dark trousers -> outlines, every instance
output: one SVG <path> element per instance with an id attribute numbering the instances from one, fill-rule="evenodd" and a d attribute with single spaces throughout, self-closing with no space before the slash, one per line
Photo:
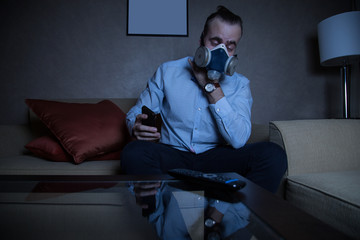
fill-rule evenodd
<path id="1" fill-rule="evenodd" d="M 243 176 L 262 187 L 275 193 L 287 168 L 287 160 L 286 155 L 282 148 L 272 142 L 267 142 L 248 144 L 238 150 L 228 146 L 218 147 L 200 154 L 196 154 L 178 150 L 164 144 L 142 141 L 133 141 L 124 148 L 122 153 L 121 168 L 123 173 L 128 174 L 157 174 L 166 173 L 168 169 L 179 168 L 184 168 L 206 172 L 235 172 Z"/>

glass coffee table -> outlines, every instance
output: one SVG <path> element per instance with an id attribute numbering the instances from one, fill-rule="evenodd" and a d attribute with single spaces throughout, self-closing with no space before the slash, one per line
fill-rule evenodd
<path id="1" fill-rule="evenodd" d="M 218 190 L 177 180 L 167 175 L 153 176 L 131 176 L 127 175 L 111 176 L 0 176 L 0 236 L 4 239 L 106 239 L 222 239 L 347 239 L 341 233 L 254 184 L 248 180 L 234 173 L 226 173 L 226 175 L 239 178 L 246 182 L 246 186 L 241 190 L 234 192 Z M 215 209 L 223 213 L 220 224 L 209 217 L 209 209 Z"/>

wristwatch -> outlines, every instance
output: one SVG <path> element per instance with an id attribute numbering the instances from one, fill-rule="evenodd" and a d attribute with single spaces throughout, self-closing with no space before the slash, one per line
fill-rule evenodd
<path id="1" fill-rule="evenodd" d="M 214 227 L 216 225 L 216 221 L 210 218 L 207 218 L 205 221 L 204 225 L 206 226 L 204 227 L 210 228 Z"/>
<path id="2" fill-rule="evenodd" d="M 205 92 L 210 93 L 214 91 L 215 89 L 220 87 L 220 84 L 218 83 L 207 83 L 204 87 Z"/>

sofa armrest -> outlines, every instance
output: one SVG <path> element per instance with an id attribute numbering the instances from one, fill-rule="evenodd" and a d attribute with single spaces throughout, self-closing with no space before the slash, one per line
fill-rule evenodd
<path id="1" fill-rule="evenodd" d="M 34 137 L 30 130 L 28 125 L 0 125 L 0 157 L 18 155 L 18 154 L 22 154 L 25 150 L 24 145 L 31 141 Z"/>
<path id="2" fill-rule="evenodd" d="M 342 171 L 360 169 L 360 163 L 359 159 L 360 153 L 360 120 L 336 119 L 321 119 L 319 120 L 304 120 L 282 121 L 276 121 L 270 122 L 270 141 L 278 144 L 284 148 L 286 152 L 288 160 L 288 175 L 296 175 L 305 173 L 331 171 Z"/>

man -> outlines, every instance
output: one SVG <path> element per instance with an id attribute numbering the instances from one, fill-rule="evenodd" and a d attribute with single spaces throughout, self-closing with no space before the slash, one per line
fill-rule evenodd
<path id="1" fill-rule="evenodd" d="M 126 146 L 123 152 L 121 164 L 122 171 L 127 174 L 155 174 L 166 173 L 168 169 L 179 168 L 184 168 L 207 172 L 236 172 L 270 191 L 275 192 L 286 169 L 287 163 L 284 151 L 275 144 L 267 143 L 246 144 L 251 132 L 251 124 L 250 120 L 252 100 L 248 79 L 240 74 L 236 73 L 232 76 L 225 76 L 218 81 L 213 81 L 208 78 L 206 69 L 197 67 L 190 56 L 176 61 L 166 62 L 159 67 L 153 77 L 149 80 L 146 88 L 141 94 L 136 105 L 127 113 L 127 124 L 131 133 L 138 141 L 134 141 Z M 240 17 L 234 14 L 224 7 L 220 6 L 217 11 L 208 17 L 201 35 L 200 44 L 211 50 L 221 43 L 225 45 L 229 56 L 233 56 L 242 35 L 242 21 Z M 163 120 L 161 133 L 154 127 L 142 125 L 142 120 L 147 119 L 147 115 L 140 113 L 143 105 L 160 114 Z M 216 86 L 215 90 L 207 91 L 203 88 L 208 82 Z"/>

